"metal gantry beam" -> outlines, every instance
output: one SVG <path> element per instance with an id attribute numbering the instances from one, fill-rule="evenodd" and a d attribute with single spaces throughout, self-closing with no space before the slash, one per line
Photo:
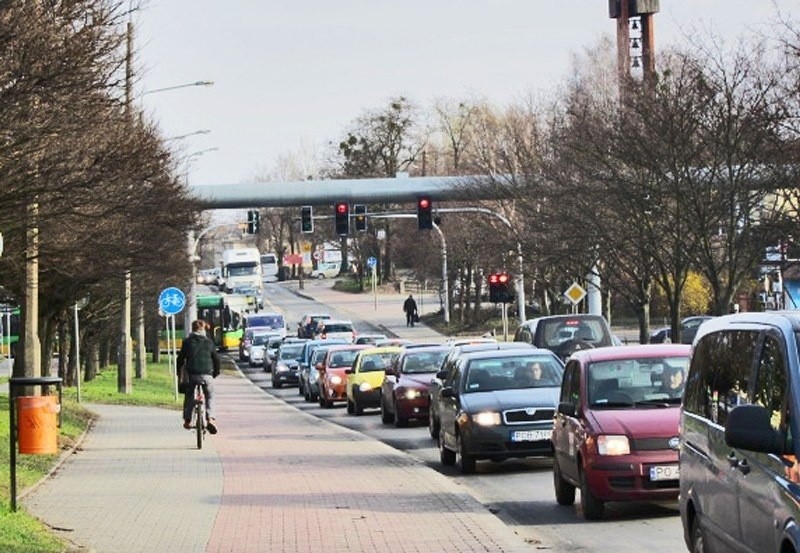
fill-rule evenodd
<path id="1" fill-rule="evenodd" d="M 307 205 L 328 206 L 340 201 L 352 203 L 415 203 L 420 196 L 427 196 L 433 201 L 455 201 L 467 199 L 497 199 L 498 189 L 486 185 L 491 182 L 492 177 L 482 176 L 450 177 L 406 177 L 402 175 L 395 178 L 320 180 L 203 185 L 192 185 L 188 191 L 204 208 L 213 209 L 262 207 L 287 207 Z"/>

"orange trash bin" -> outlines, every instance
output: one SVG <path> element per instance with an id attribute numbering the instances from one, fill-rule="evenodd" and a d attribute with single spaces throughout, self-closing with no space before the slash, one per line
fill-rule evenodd
<path id="1" fill-rule="evenodd" d="M 18 448 L 19 454 L 56 454 L 58 450 L 58 423 L 57 419 L 60 408 L 57 396 L 24 396 L 16 398 L 17 402 L 18 423 L 17 428 Z"/>

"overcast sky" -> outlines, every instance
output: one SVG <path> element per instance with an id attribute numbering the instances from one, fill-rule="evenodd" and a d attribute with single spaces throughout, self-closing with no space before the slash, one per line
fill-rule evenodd
<path id="1" fill-rule="evenodd" d="M 438 98 L 484 97 L 496 105 L 506 105 L 533 91 L 553 89 L 570 70 L 570 58 L 615 31 L 615 21 L 608 18 L 608 0 L 145 0 L 145 7 L 134 18 L 138 102 L 159 124 L 165 137 L 174 137 L 205 129 L 212 132 L 179 140 L 184 155 L 216 147 L 184 164 L 192 184 L 233 184 L 248 181 L 272 167 L 276 157 L 299 149 L 301 144 L 321 145 L 341 138 L 350 122 L 365 111 L 385 107 L 390 98 L 403 95 L 423 106 Z M 729 42 L 748 32 L 765 32 L 776 17 L 774 0 L 661 0 L 661 12 L 655 16 L 655 49 L 686 41 L 686 34 L 706 33 L 711 29 Z M 776 0 L 781 12 L 800 20 L 800 0 Z M 193 87 L 142 95 L 146 91 L 198 81 L 213 80 L 211 87 Z"/>

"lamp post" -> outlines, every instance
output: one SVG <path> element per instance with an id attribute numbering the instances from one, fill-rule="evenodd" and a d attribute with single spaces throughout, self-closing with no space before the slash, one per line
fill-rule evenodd
<path id="1" fill-rule="evenodd" d="M 121 354 L 119 359 L 118 388 L 121 393 L 130 393 L 132 385 L 131 378 L 131 369 L 133 365 L 133 347 L 131 329 L 131 316 L 132 312 L 131 299 L 131 271 L 127 269 L 124 273 L 122 318 L 121 325 Z M 132 102 L 131 86 L 132 82 L 132 23 L 128 23 L 128 51 L 126 59 L 126 106 L 130 114 L 130 106 Z M 193 82 L 147 90 L 140 94 L 139 98 L 152 94 L 180 89 L 184 88 L 213 85 L 213 81 L 207 80 L 201 80 Z M 143 348 L 143 317 L 140 317 L 139 326 L 140 348 Z M 139 355 L 139 362 L 143 364 L 138 369 L 138 374 L 144 374 L 144 355 Z"/>
<path id="2" fill-rule="evenodd" d="M 193 132 L 181 135 L 170 137 L 163 140 L 170 141 L 181 140 L 192 136 L 204 134 L 208 134 L 212 131 L 208 129 L 200 129 L 202 130 L 197 130 Z"/>
<path id="3" fill-rule="evenodd" d="M 184 332 L 186 336 L 191 328 L 192 323 L 196 320 L 196 304 L 197 288 L 197 264 L 200 259 L 197 255 L 197 249 L 200 239 L 206 231 L 202 232 L 195 240 L 194 231 L 190 230 L 188 234 L 188 254 L 192 269 L 191 274 L 190 290 L 187 299 L 184 314 Z M 212 151 L 218 151 L 219 147 L 212 147 L 191 153 L 186 157 L 184 174 L 185 182 L 188 189 L 189 183 L 189 166 L 194 159 Z"/>

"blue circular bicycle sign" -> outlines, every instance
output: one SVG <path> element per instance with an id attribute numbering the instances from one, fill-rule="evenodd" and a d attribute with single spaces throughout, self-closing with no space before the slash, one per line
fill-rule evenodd
<path id="1" fill-rule="evenodd" d="M 377 264 L 377 259 L 372 256 L 368 258 L 366 263 L 369 268 L 375 268 Z"/>
<path id="2" fill-rule="evenodd" d="M 184 308 L 186 301 L 185 294 L 180 289 L 173 287 L 169 287 L 162 291 L 159 296 L 159 306 L 162 312 L 167 315 L 174 315 L 180 313 Z"/>

